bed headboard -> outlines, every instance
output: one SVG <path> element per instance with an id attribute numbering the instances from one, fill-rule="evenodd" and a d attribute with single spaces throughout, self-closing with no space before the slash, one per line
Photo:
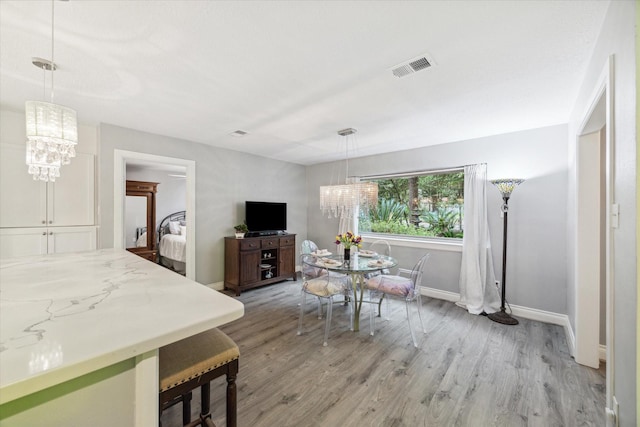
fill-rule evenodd
<path id="1" fill-rule="evenodd" d="M 186 211 L 179 211 L 169 215 L 162 219 L 158 227 L 158 243 L 162 238 L 162 236 L 166 234 L 170 234 L 169 227 L 169 223 L 172 221 L 181 221 L 182 224 L 185 224 L 186 218 Z"/>

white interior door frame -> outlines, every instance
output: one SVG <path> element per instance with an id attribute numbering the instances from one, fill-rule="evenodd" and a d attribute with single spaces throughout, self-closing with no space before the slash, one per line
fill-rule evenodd
<path id="1" fill-rule="evenodd" d="M 185 167 L 186 171 L 186 211 L 191 219 L 187 228 L 186 259 L 186 277 L 195 281 L 195 246 L 196 234 L 195 207 L 196 163 L 192 160 L 182 159 L 116 149 L 114 155 L 114 248 L 125 248 L 124 209 L 124 200 L 126 192 L 126 161 L 141 161 L 162 164 L 175 165 Z"/>
<path id="2" fill-rule="evenodd" d="M 614 58 L 612 54 L 607 60 L 590 98 L 587 109 L 578 128 L 576 138 L 576 217 L 580 217 L 581 213 L 579 208 L 581 200 L 580 161 L 579 151 L 586 135 L 604 128 L 605 134 L 604 160 L 605 190 L 605 240 L 606 314 L 606 400 L 607 408 L 613 408 L 612 394 L 614 389 L 614 296 L 613 257 L 612 208 L 614 200 L 612 177 L 613 173 L 614 138 L 613 84 L 614 72 Z M 599 295 L 598 282 L 589 281 L 590 288 L 585 289 L 579 279 L 589 272 L 588 259 L 582 259 L 585 255 L 578 244 L 583 241 L 588 242 L 591 237 L 584 235 L 595 231 L 577 228 L 574 244 L 575 258 L 575 281 L 574 285 L 576 298 L 576 338 L 575 359 L 578 363 L 594 366 L 593 355 L 599 344 L 599 327 L 590 328 L 590 317 L 600 311 L 599 298 L 590 298 L 586 294 Z M 598 366 L 597 358 L 594 365 Z"/>

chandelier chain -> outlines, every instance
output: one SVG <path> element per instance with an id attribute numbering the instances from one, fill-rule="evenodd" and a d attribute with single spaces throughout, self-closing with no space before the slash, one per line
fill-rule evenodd
<path id="1" fill-rule="evenodd" d="M 348 136 L 345 136 L 346 144 L 346 170 L 345 183 L 348 183 L 349 179 L 349 140 Z"/>
<path id="2" fill-rule="evenodd" d="M 338 134 L 345 137 L 346 143 L 345 154 L 346 152 L 345 164 L 346 170 L 345 183 L 343 184 L 320 186 L 320 208 L 329 218 L 333 217 L 338 218 L 351 218 L 357 215 L 359 211 L 366 212 L 377 204 L 378 190 L 377 184 L 373 182 L 354 182 L 349 180 L 349 136 L 353 135 L 357 130 L 350 128 L 338 131 Z M 335 162 L 334 165 L 339 165 L 341 162 Z"/>
<path id="3" fill-rule="evenodd" d="M 52 0 L 51 11 L 51 103 L 54 104 L 54 72 L 55 68 L 54 53 L 54 8 L 55 0 Z"/>

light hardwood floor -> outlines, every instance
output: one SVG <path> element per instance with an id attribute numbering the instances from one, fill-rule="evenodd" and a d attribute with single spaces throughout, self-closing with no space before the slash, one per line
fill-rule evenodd
<path id="1" fill-rule="evenodd" d="M 370 337 L 367 307 L 363 309 L 360 333 L 349 332 L 348 308 L 336 303 L 328 347 L 322 346 L 325 319 L 317 320 L 317 303 L 308 297 L 304 322 L 305 334 L 296 336 L 300 282 L 289 281 L 242 293 L 239 298 L 245 305 L 245 317 L 220 328 L 239 344 L 241 354 L 238 381 L 238 423 L 239 427 L 378 426 L 393 427 L 408 426 L 604 426 L 605 386 L 605 369 L 594 370 L 577 364 L 569 355 L 562 327 L 523 319 L 518 326 L 507 326 L 495 323 L 485 317 L 471 315 L 452 303 L 424 297 L 422 308 L 427 331 L 418 335 L 419 349 L 412 346 L 402 301 L 392 301 L 390 322 L 376 317 L 376 335 Z M 219 427 L 225 425 L 224 405 L 225 381 L 220 378 L 212 383 L 212 400 L 214 420 Z M 162 427 L 180 426 L 180 405 L 166 410 L 162 417 Z M 199 409 L 199 393 L 194 392 L 193 414 Z"/>

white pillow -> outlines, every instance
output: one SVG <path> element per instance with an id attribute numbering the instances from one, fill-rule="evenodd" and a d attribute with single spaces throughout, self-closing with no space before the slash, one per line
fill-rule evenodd
<path id="1" fill-rule="evenodd" d="M 180 228 L 180 234 L 184 236 L 188 235 L 187 234 L 187 231 L 186 226 L 181 225 Z"/>
<path id="2" fill-rule="evenodd" d="M 169 224 L 169 230 L 171 234 L 174 234 L 179 235 L 180 233 L 180 225 L 179 221 L 170 221 Z"/>

